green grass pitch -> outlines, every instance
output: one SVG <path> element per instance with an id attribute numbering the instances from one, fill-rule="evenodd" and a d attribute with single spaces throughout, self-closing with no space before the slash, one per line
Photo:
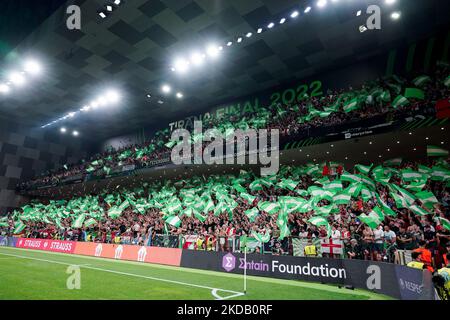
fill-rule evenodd
<path id="1" fill-rule="evenodd" d="M 243 295 L 243 276 L 216 272 L 115 260 L 4 247 L 0 247 L 0 299 L 5 300 L 17 299 L 24 300 L 58 300 L 147 299 L 189 300 L 193 299 L 210 300 L 214 299 L 267 300 L 347 300 L 388 299 L 388 297 L 362 290 L 350 290 L 330 285 L 248 276 L 247 281 L 247 294 Z M 80 289 L 68 289 L 66 284 L 70 274 L 65 273 L 70 265 L 77 265 L 80 269 Z"/>

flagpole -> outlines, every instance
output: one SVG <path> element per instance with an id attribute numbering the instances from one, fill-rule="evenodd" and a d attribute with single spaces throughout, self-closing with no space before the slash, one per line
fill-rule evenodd
<path id="1" fill-rule="evenodd" d="M 246 295 L 247 287 L 247 271 L 246 273 L 247 267 L 247 242 L 245 242 L 244 251 L 244 264 L 245 262 L 244 269 L 244 295 Z"/>

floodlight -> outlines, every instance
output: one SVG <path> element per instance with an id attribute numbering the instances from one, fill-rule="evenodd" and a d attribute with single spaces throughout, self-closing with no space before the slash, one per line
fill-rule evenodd
<path id="1" fill-rule="evenodd" d="M 296 18 L 299 14 L 299 12 L 297 11 L 295 11 L 291 13 L 290 17 L 292 18 Z"/>
<path id="2" fill-rule="evenodd" d="M 177 92 L 176 95 L 177 98 L 179 99 L 183 98 L 183 94 L 181 92 Z"/>
<path id="3" fill-rule="evenodd" d="M 6 94 L 9 93 L 10 89 L 10 87 L 8 85 L 4 84 L 0 84 L 0 93 Z"/>
<path id="4" fill-rule="evenodd" d="M 304 13 L 309 13 L 311 11 L 311 7 L 309 5 L 304 11 Z"/>
<path id="5" fill-rule="evenodd" d="M 68 130 L 64 127 L 61 127 L 60 130 L 61 133 L 66 133 L 67 131 Z"/>
<path id="6" fill-rule="evenodd" d="M 318 0 L 317 5 L 319 8 L 322 8 L 326 6 L 327 4 L 327 0 Z"/>
<path id="7" fill-rule="evenodd" d="M 274 23 L 272 22 L 268 24 L 270 25 L 266 26 L 270 29 L 274 27 Z"/>
<path id="8" fill-rule="evenodd" d="M 26 80 L 24 76 L 20 73 L 15 71 L 9 74 L 9 79 L 14 85 L 21 86 L 25 84 Z"/>
<path id="9" fill-rule="evenodd" d="M 394 20 L 398 20 L 401 16 L 401 13 L 397 11 L 398 12 L 394 12 L 391 14 L 391 18 Z"/>
<path id="10" fill-rule="evenodd" d="M 41 73 L 42 69 L 41 65 L 39 63 L 34 60 L 27 60 L 24 64 L 24 70 L 28 73 L 32 75 L 37 75 Z"/>
<path id="11" fill-rule="evenodd" d="M 166 85 L 163 85 L 161 89 L 163 93 L 167 93 L 166 94 L 171 92 L 171 87 L 169 85 L 165 84 Z"/>
<path id="12" fill-rule="evenodd" d="M 215 45 L 210 45 L 208 46 L 206 51 L 209 56 L 215 58 L 213 57 L 217 57 L 219 55 L 219 51 L 217 46 Z"/>
<path id="13" fill-rule="evenodd" d="M 78 136 L 79 134 L 79 132 L 77 131 L 73 131 L 72 135 L 73 133 L 73 136 Z"/>

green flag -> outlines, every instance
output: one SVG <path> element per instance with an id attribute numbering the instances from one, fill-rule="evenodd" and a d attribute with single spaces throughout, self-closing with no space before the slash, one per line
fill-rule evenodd
<path id="1" fill-rule="evenodd" d="M 72 228 L 81 228 L 83 225 L 86 215 L 86 214 L 82 213 L 84 214 L 80 214 L 74 222 L 73 221 Z"/>
<path id="2" fill-rule="evenodd" d="M 348 113 L 352 111 L 356 110 L 360 107 L 359 106 L 358 98 L 355 98 L 349 101 L 344 104 L 343 109 L 345 113 Z"/>
<path id="3" fill-rule="evenodd" d="M 410 206 L 409 209 L 414 213 L 418 215 L 423 216 L 430 214 L 429 212 L 418 206 L 414 205 L 412 206 Z"/>
<path id="4" fill-rule="evenodd" d="M 372 163 L 370 166 L 360 165 L 362 164 L 358 164 L 356 165 L 355 166 L 355 167 L 359 172 L 368 175 L 373 165 Z"/>
<path id="5" fill-rule="evenodd" d="M 432 80 L 431 79 L 429 76 L 423 75 L 416 78 L 412 81 L 416 87 L 421 87 Z"/>
<path id="6" fill-rule="evenodd" d="M 262 211 L 264 211 L 272 215 L 276 213 L 280 210 L 280 206 L 278 203 L 268 202 L 261 202 L 259 203 L 258 204 L 258 208 Z"/>
<path id="7" fill-rule="evenodd" d="M 405 98 L 411 98 L 418 99 L 422 100 L 425 99 L 425 94 L 423 90 L 415 88 L 406 88 L 405 91 Z"/>
<path id="8" fill-rule="evenodd" d="M 255 220 L 259 215 L 259 210 L 257 208 L 254 208 L 247 210 L 244 212 L 245 214 L 251 222 L 254 222 Z"/>
<path id="9" fill-rule="evenodd" d="M 441 148 L 437 146 L 428 145 L 427 148 L 427 153 L 428 157 L 445 157 L 449 155 L 449 151 Z"/>
<path id="10" fill-rule="evenodd" d="M 181 221 L 179 217 L 174 215 L 172 216 L 167 217 L 165 221 L 166 223 L 175 227 L 178 228 L 181 226 Z"/>
<path id="11" fill-rule="evenodd" d="M 269 230 L 265 230 L 265 234 L 263 235 L 258 232 L 252 231 L 251 235 L 258 241 L 262 243 L 266 243 L 270 241 L 270 234 Z"/>
<path id="12" fill-rule="evenodd" d="M 20 234 L 25 228 L 26 226 L 20 219 L 17 223 L 16 221 L 14 232 L 13 230 L 13 234 Z"/>
<path id="13" fill-rule="evenodd" d="M 396 108 L 408 105 L 409 103 L 408 99 L 405 97 L 401 95 L 400 95 L 393 101 L 392 105 L 395 109 Z"/>
<path id="14" fill-rule="evenodd" d="M 438 219 L 440 223 L 445 229 L 450 231 L 450 221 L 444 218 L 440 217 L 438 217 Z"/>
<path id="15" fill-rule="evenodd" d="M 402 158 L 394 158 L 396 159 L 391 159 L 384 162 L 384 165 L 389 166 L 400 166 L 403 160 Z"/>

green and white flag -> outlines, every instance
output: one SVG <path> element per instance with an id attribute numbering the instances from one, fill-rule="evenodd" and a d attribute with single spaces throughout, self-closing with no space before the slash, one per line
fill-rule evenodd
<path id="1" fill-rule="evenodd" d="M 430 214 L 430 213 L 422 208 L 415 205 L 409 207 L 410 210 L 417 215 L 424 216 Z"/>
<path id="2" fill-rule="evenodd" d="M 343 109 L 345 113 L 349 113 L 350 112 L 358 109 L 359 107 L 358 98 L 355 98 L 349 101 L 344 104 Z"/>
<path id="3" fill-rule="evenodd" d="M 319 216 L 316 216 L 309 219 L 308 222 L 316 226 L 328 225 L 329 224 L 327 219 L 324 218 Z"/>
<path id="4" fill-rule="evenodd" d="M 165 221 L 166 223 L 175 227 L 178 228 L 181 226 L 181 221 L 179 217 L 174 215 L 167 217 Z"/>
<path id="5" fill-rule="evenodd" d="M 429 191 L 423 191 L 415 194 L 415 195 L 419 201 L 420 200 L 424 206 L 425 205 L 428 208 L 432 208 L 433 205 L 439 202 L 433 193 Z"/>
<path id="6" fill-rule="evenodd" d="M 87 227 L 91 226 L 92 225 L 97 224 L 97 221 L 95 219 L 91 218 L 89 219 L 84 222 L 84 226 Z"/>
<path id="7" fill-rule="evenodd" d="M 393 101 L 392 105 L 395 109 L 396 108 L 408 105 L 409 103 L 408 99 L 405 97 L 401 95 L 400 95 Z"/>
<path id="8" fill-rule="evenodd" d="M 378 203 L 381 207 L 381 208 L 385 215 L 393 216 L 397 216 L 397 214 L 383 201 L 379 195 L 380 194 L 376 194 L 376 196 Z"/>
<path id="9" fill-rule="evenodd" d="M 344 192 L 345 193 L 338 194 L 333 197 L 333 200 L 334 204 L 339 205 L 343 205 L 348 204 L 351 200 L 351 195 Z"/>
<path id="10" fill-rule="evenodd" d="M 415 171 L 411 169 L 403 169 L 405 170 L 401 170 L 401 172 L 402 180 L 407 182 L 417 180 L 427 180 L 427 175 Z"/>
<path id="11" fill-rule="evenodd" d="M 374 210 L 368 215 L 364 214 L 361 214 L 358 218 L 361 222 L 367 225 L 372 229 L 376 229 L 381 223 L 380 219 L 380 215 Z"/>
<path id="12" fill-rule="evenodd" d="M 358 164 L 356 165 L 355 166 L 355 167 L 359 172 L 368 175 L 373 165 L 372 163 L 370 166 L 360 165 L 362 164 Z"/>
<path id="13" fill-rule="evenodd" d="M 240 196 L 249 203 L 251 204 L 256 198 L 256 197 L 246 193 L 241 193 Z"/>
<path id="14" fill-rule="evenodd" d="M 291 190 L 291 191 L 295 189 L 298 184 L 298 182 L 296 182 L 290 179 L 282 179 L 278 184 L 279 187 L 286 189 Z"/>
<path id="15" fill-rule="evenodd" d="M 416 78 L 412 81 L 416 87 L 421 87 L 432 80 L 431 79 L 429 76 L 423 75 Z"/>
<path id="16" fill-rule="evenodd" d="M 265 234 L 263 235 L 258 232 L 252 231 L 251 235 L 258 241 L 262 243 L 266 243 L 270 241 L 270 234 L 269 230 L 265 230 Z"/>
<path id="17" fill-rule="evenodd" d="M 26 226 L 20 219 L 17 223 L 16 221 L 14 232 L 13 230 L 13 234 L 20 234 L 25 228 Z"/>
<path id="18" fill-rule="evenodd" d="M 83 225 L 86 215 L 86 214 L 82 213 L 84 214 L 80 214 L 74 222 L 73 221 L 72 228 L 81 228 Z"/>
<path id="19" fill-rule="evenodd" d="M 262 211 L 264 211 L 272 215 L 277 213 L 280 209 L 280 204 L 271 202 L 261 202 L 258 204 L 258 208 Z"/>
<path id="20" fill-rule="evenodd" d="M 437 146 L 428 145 L 427 148 L 427 153 L 428 157 L 445 157 L 449 155 L 449 151 L 441 148 Z"/>
<path id="21" fill-rule="evenodd" d="M 384 162 L 384 165 L 389 166 L 400 166 L 402 163 L 403 159 L 401 158 L 394 158 L 396 159 L 391 159 Z"/>
<path id="22" fill-rule="evenodd" d="M 206 219 L 206 217 L 200 214 L 198 211 L 194 210 L 193 209 L 194 215 L 199 221 L 203 223 Z"/>
<path id="23" fill-rule="evenodd" d="M 450 231 L 450 221 L 444 218 L 440 217 L 438 217 L 438 219 L 443 228 L 445 228 L 445 229 Z"/>
<path id="24" fill-rule="evenodd" d="M 251 222 L 254 222 L 255 220 L 259 215 L 259 210 L 257 208 L 254 208 L 247 210 L 244 212 L 245 214 Z"/>

